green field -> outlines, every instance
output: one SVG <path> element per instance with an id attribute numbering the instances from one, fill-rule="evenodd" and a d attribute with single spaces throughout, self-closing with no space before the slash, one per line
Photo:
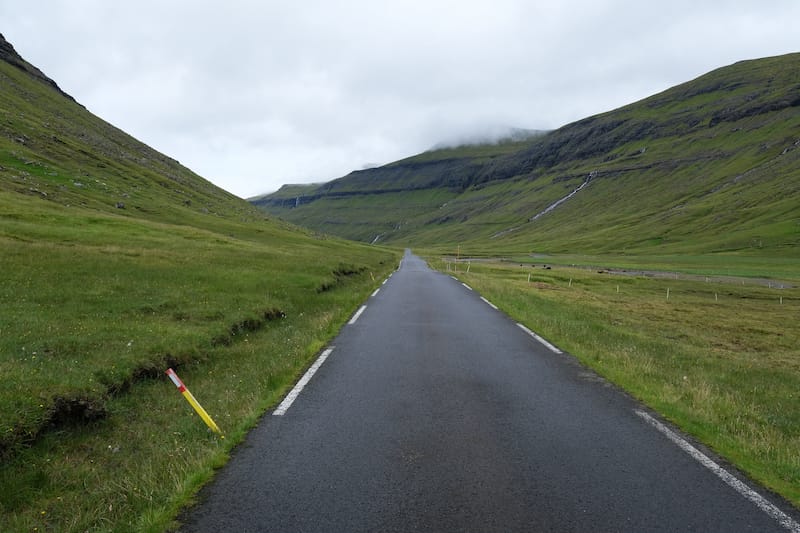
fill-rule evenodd
<path id="1" fill-rule="evenodd" d="M 790 288 L 737 279 L 715 281 L 676 279 L 611 274 L 602 270 L 547 264 L 475 261 L 456 263 L 449 257 L 430 256 L 430 265 L 458 276 L 515 319 L 551 341 L 682 428 L 767 487 L 800 506 L 800 375 L 800 330 L 796 325 L 800 310 L 800 270 L 786 266 L 786 277 L 796 283 Z M 728 268 L 705 270 L 709 276 L 726 275 Z M 741 269 L 753 268 L 747 262 Z"/>

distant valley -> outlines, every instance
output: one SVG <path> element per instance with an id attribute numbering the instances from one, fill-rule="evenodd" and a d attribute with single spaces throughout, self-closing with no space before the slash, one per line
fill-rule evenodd
<path id="1" fill-rule="evenodd" d="M 622 254 L 739 253 L 758 255 L 796 255 L 800 241 L 800 53 L 740 62 L 616 110 L 587 118 L 539 136 L 495 144 L 472 145 L 434 150 L 377 168 L 361 170 L 321 185 L 287 185 L 275 193 L 250 200 L 257 206 L 288 221 L 323 232 L 365 242 L 447 248 L 457 242 L 474 251 Z"/>

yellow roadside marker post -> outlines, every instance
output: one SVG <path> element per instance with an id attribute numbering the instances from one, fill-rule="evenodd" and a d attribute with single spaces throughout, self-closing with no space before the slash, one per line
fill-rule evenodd
<path id="1" fill-rule="evenodd" d="M 211 430 L 225 438 L 221 434 L 221 430 L 209 415 L 186 387 L 174 371 L 174 370 L 170 368 L 166 372 L 170 379 L 175 385 L 184 397 Z"/>

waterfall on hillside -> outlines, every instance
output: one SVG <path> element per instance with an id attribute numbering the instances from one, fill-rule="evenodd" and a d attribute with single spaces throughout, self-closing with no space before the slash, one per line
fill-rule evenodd
<path id="1" fill-rule="evenodd" d="M 576 194 L 586 186 L 597 175 L 597 171 L 593 171 L 588 175 L 583 183 L 569 194 L 553 203 L 544 210 L 529 219 L 529 222 L 533 222 L 542 216 L 554 210 L 561 204 Z"/>
<path id="2" fill-rule="evenodd" d="M 555 209 L 565 201 L 572 197 L 589 184 L 590 181 L 597 176 L 598 172 L 595 170 L 588 174 L 584 182 L 578 187 L 570 193 L 552 204 L 545 209 L 534 216 L 528 219 L 528 222 L 532 222 Z M 490 237 L 494 239 L 519 230 L 523 226 L 517 226 L 497 232 Z"/>

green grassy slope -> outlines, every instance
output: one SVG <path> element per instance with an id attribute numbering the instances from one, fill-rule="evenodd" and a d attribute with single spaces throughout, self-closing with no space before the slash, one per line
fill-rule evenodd
<path id="1" fill-rule="evenodd" d="M 64 206 L 82 207 L 126 217 L 144 218 L 155 221 L 184 224 L 207 224 L 210 214 L 232 220 L 254 216 L 252 211 L 236 197 L 211 184 L 170 158 L 152 149 L 88 112 L 82 106 L 30 73 L 35 69 L 16 56 L 21 64 L 0 61 L 0 172 L 0 190 L 39 197 Z"/>
<path id="2" fill-rule="evenodd" d="M 284 390 L 369 293 L 396 266 L 397 252 L 329 238 L 268 219 L 265 214 L 86 111 L 0 39 L 0 397 L 0 522 L 4 531 L 138 531 L 163 529 L 243 433 Z M 169 365 L 174 367 L 227 435 L 225 441 L 209 434 L 163 373 Z"/>
<path id="3" fill-rule="evenodd" d="M 620 109 L 578 121 L 529 142 L 431 152 L 376 169 L 362 171 L 308 191 L 294 204 L 264 197 L 257 203 L 269 212 L 296 223 L 346 237 L 369 241 L 380 235 L 380 241 L 448 248 L 456 241 L 475 251 L 505 253 L 531 251 L 615 254 L 623 253 L 654 254 L 731 252 L 770 255 L 797 254 L 800 229 L 800 53 L 784 56 L 737 63 Z M 573 197 L 534 222 L 530 219 L 580 186 L 591 175 L 591 182 Z"/>

